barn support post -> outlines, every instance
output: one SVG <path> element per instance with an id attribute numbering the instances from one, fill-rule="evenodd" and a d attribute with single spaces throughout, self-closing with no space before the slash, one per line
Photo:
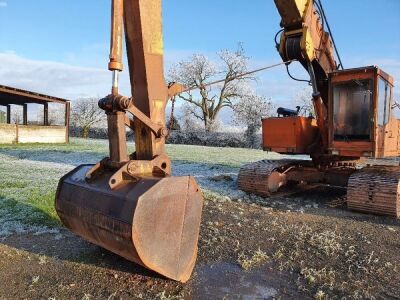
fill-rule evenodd
<path id="1" fill-rule="evenodd" d="M 6 105 L 7 109 L 7 124 L 11 124 L 11 105 L 7 104 L 9 105 Z"/>
<path id="2" fill-rule="evenodd" d="M 65 105 L 65 118 L 66 134 L 66 138 L 65 136 L 66 143 L 69 143 L 69 135 L 70 119 L 70 102 L 66 102 Z"/>
<path id="3" fill-rule="evenodd" d="M 43 112 L 44 116 L 43 114 L 44 119 L 43 120 L 43 124 L 44 126 L 48 126 L 49 125 L 48 114 L 48 103 L 46 102 L 43 104 L 44 108 Z"/>
<path id="4" fill-rule="evenodd" d="M 27 104 L 25 104 L 27 103 L 23 104 L 23 125 L 27 125 L 28 121 L 27 123 Z"/>

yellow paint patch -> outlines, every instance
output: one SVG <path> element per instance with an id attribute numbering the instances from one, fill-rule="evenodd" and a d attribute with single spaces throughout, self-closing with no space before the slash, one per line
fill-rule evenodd
<path id="1" fill-rule="evenodd" d="M 307 10 L 308 6 L 310 2 L 310 0 L 295 0 L 296 5 L 298 10 L 301 17 L 304 18 L 304 16 Z"/>
<path id="2" fill-rule="evenodd" d="M 145 1 L 141 1 L 142 9 L 145 12 L 142 16 L 143 20 L 142 21 L 144 32 L 145 40 L 146 38 L 148 43 L 147 45 L 149 53 L 163 55 L 163 42 L 162 25 L 161 4 L 161 0 L 147 0 Z"/>
<path id="3" fill-rule="evenodd" d="M 162 110 L 164 109 L 164 105 L 165 101 L 157 99 L 153 101 L 154 105 L 154 108 L 157 110 Z"/>

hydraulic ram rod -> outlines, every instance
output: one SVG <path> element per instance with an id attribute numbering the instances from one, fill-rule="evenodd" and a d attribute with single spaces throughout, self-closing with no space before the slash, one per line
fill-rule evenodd
<path id="1" fill-rule="evenodd" d="M 123 0 L 112 0 L 112 18 L 110 50 L 110 54 L 108 68 L 113 73 L 112 82 L 112 94 L 117 96 L 118 92 L 118 72 L 123 71 L 122 56 L 122 45 L 123 23 Z"/>

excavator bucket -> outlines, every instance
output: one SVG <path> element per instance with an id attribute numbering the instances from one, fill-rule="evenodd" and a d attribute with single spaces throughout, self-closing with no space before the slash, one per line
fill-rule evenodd
<path id="1" fill-rule="evenodd" d="M 85 239 L 125 258 L 172 279 L 183 282 L 188 280 L 192 272 L 197 254 L 197 243 L 199 232 L 203 200 L 202 195 L 193 177 L 188 176 L 159 178 L 155 177 L 144 177 L 135 182 L 127 181 L 112 191 L 108 184 L 113 172 L 105 172 L 97 178 L 89 182 L 85 179 L 85 175 L 93 165 L 81 165 L 63 177 L 59 184 L 56 197 L 56 210 L 64 225 L 72 231 Z"/>
<path id="2" fill-rule="evenodd" d="M 95 165 L 81 165 L 60 179 L 55 202 L 56 210 L 63 224 L 72 231 L 87 240 L 169 278 L 183 282 L 189 279 L 195 264 L 203 200 L 202 194 L 194 178 L 189 176 L 179 177 L 171 177 L 171 162 L 164 151 L 165 139 L 168 133 L 165 123 L 165 110 L 170 92 L 164 80 L 161 15 L 161 0 L 112 0 L 112 25 L 109 70 L 113 71 L 112 93 L 99 101 L 99 107 L 104 110 L 107 116 L 110 155 Z M 132 97 L 121 96 L 118 92 L 118 72 L 122 70 L 122 39 L 123 23 L 125 31 Z M 134 131 L 135 143 L 135 152 L 128 156 L 126 138 L 126 126 Z"/>

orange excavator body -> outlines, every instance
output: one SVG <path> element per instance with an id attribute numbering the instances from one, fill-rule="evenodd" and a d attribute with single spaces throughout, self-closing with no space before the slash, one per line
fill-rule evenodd
<path id="1" fill-rule="evenodd" d="M 368 167 L 361 160 L 368 158 L 377 159 L 400 156 L 400 120 L 395 119 L 392 112 L 394 106 L 393 95 L 393 78 L 375 66 L 341 70 L 342 64 L 337 65 L 334 52 L 338 55 L 322 5 L 321 0 L 274 0 L 282 19 L 281 24 L 282 30 L 280 42 L 276 46 L 284 62 L 296 60 L 309 72 L 315 117 L 305 117 L 297 115 L 299 111 L 283 108 L 278 108 L 278 117 L 270 117 L 262 119 L 262 145 L 264 150 L 287 154 L 295 154 L 310 155 L 311 161 L 288 160 L 282 161 L 270 161 L 266 160 L 245 165 L 239 170 L 238 181 L 239 188 L 247 192 L 265 196 L 277 191 L 288 182 L 324 183 L 338 186 L 347 187 L 347 202 L 350 209 L 400 217 L 400 169 L 399 165 Z"/>
<path id="2" fill-rule="evenodd" d="M 263 151 L 270 151 L 288 154 L 306 154 L 309 152 L 308 147 L 318 138 L 319 130 L 315 119 L 299 116 L 293 116 L 289 117 L 271 117 L 262 119 L 262 135 Z"/>

